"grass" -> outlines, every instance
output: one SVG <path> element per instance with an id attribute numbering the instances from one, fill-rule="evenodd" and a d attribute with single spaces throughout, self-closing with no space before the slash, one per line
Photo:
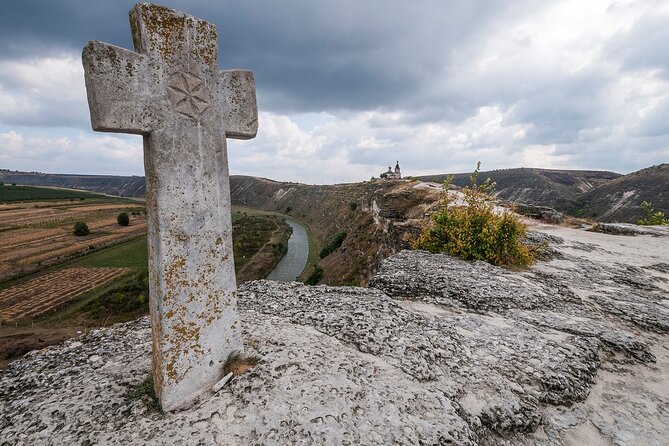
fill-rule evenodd
<path id="1" fill-rule="evenodd" d="M 79 266 L 84 267 L 124 267 L 136 269 L 146 269 L 148 266 L 148 253 L 147 238 L 144 236 L 126 243 L 103 249 L 76 259 L 66 265 L 69 267 Z"/>
<path id="2" fill-rule="evenodd" d="M 97 251 L 59 265 L 56 268 L 71 267 L 120 267 L 131 268 L 136 271 L 132 274 L 126 275 L 110 283 L 94 289 L 78 298 L 76 302 L 48 316 L 45 321 L 62 321 L 78 314 L 86 313 L 86 317 L 101 320 L 111 317 L 120 316 L 127 314 L 134 316 L 148 309 L 148 293 L 142 285 L 148 266 L 148 250 L 146 237 L 141 237 L 131 241 Z M 144 294 L 144 299 L 138 296 Z"/>
<path id="3" fill-rule="evenodd" d="M 63 268 L 74 267 L 123 267 L 137 269 L 148 269 L 148 249 L 145 235 L 128 241 L 124 241 L 109 247 L 103 248 L 90 253 L 80 254 L 71 259 L 65 261 L 42 269 L 13 277 L 0 283 L 0 289 L 18 285 L 25 283 L 35 278 Z"/>
<path id="4" fill-rule="evenodd" d="M 235 211 L 233 211 L 231 215 L 232 223 L 234 223 L 245 216 L 245 214 L 241 212 Z"/>
<path id="5" fill-rule="evenodd" d="M 311 230 L 309 226 L 303 223 L 302 224 L 306 229 L 308 238 L 309 248 L 307 263 L 300 277 L 302 277 L 306 272 L 311 270 L 317 266 L 320 259 L 321 245 L 319 241 Z"/>
<path id="6" fill-rule="evenodd" d="M 131 319 L 141 314 L 147 314 L 149 310 L 149 297 L 148 274 L 148 270 L 142 270 L 124 278 L 123 282 L 116 282 L 114 287 L 106 291 L 99 294 L 97 298 L 88 300 L 85 304 L 80 307 L 81 312 L 84 313 L 91 319 L 102 321 L 120 317 L 122 320 Z"/>
<path id="7" fill-rule="evenodd" d="M 90 192 L 67 189 L 52 188 L 28 186 L 17 186 L 5 185 L 0 187 L 0 202 L 36 201 L 51 200 L 76 199 L 106 199 L 110 197 Z"/>
<path id="8" fill-rule="evenodd" d="M 155 394 L 153 376 L 149 375 L 144 381 L 134 386 L 129 387 L 125 395 L 125 399 L 129 401 L 136 400 L 142 401 L 146 406 L 149 411 L 162 413 L 159 401 Z"/>

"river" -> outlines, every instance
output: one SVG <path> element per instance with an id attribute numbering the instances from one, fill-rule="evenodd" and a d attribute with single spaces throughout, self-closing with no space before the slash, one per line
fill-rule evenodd
<path id="1" fill-rule="evenodd" d="M 295 281 L 304 269 L 307 263 L 309 251 L 309 243 L 306 228 L 292 219 L 286 218 L 286 222 L 292 229 L 292 233 L 288 241 L 287 251 L 275 268 L 267 277 L 268 280 L 272 280 L 288 282 Z"/>

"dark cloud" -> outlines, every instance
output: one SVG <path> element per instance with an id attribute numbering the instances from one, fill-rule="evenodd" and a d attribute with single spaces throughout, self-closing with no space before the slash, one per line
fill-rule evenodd
<path id="1" fill-rule="evenodd" d="M 162 0 L 163 4 L 215 22 L 219 31 L 219 64 L 224 68 L 250 68 L 255 72 L 260 110 L 265 113 L 258 138 L 233 151 L 231 159 L 244 160 L 236 168 L 254 166 L 257 174 L 276 178 L 279 171 L 267 166 L 281 166 L 284 180 L 300 179 L 302 168 L 314 163 L 321 169 L 373 166 L 369 174 L 398 159 L 409 171 L 468 170 L 481 158 L 491 168 L 529 165 L 548 167 L 602 167 L 625 172 L 665 160 L 669 153 L 668 95 L 669 65 L 669 11 L 660 0 L 626 4 L 615 2 L 607 9 L 601 5 L 568 0 L 545 2 L 537 0 L 371 1 L 263 1 Z M 79 55 L 86 41 L 93 39 L 132 48 L 127 14 L 134 0 L 28 0 L 4 3 L 0 21 L 0 124 L 10 129 L 18 126 L 90 128 Z M 326 122 L 304 129 L 290 119 L 307 114 L 327 116 Z M 110 154 L 127 150 L 128 145 L 103 140 Z"/>
<path id="2" fill-rule="evenodd" d="M 439 93 L 433 91 L 434 80 L 442 76 L 444 67 L 449 65 L 457 49 L 483 34 L 487 28 L 499 26 L 507 15 L 522 13 L 530 3 L 515 1 L 501 3 L 492 0 L 428 1 L 417 2 L 391 1 L 362 2 L 351 0 L 332 2 L 308 2 L 293 0 L 278 2 L 239 2 L 181 1 L 165 0 L 165 5 L 183 10 L 217 24 L 219 30 L 220 62 L 223 67 L 245 67 L 255 70 L 261 104 L 265 109 L 283 112 L 303 112 L 344 109 L 361 110 L 380 107 L 405 108 L 441 100 Z M 78 53 L 87 40 L 95 39 L 131 48 L 127 16 L 133 1 L 44 1 L 11 2 L 5 5 L 0 20 L 0 54 L 6 58 L 34 57 L 67 52 Z M 448 104 L 445 115 L 457 118 L 462 114 L 448 112 Z M 461 101 L 462 108 L 471 109 L 467 101 Z M 429 119 L 445 113 L 428 113 Z"/>

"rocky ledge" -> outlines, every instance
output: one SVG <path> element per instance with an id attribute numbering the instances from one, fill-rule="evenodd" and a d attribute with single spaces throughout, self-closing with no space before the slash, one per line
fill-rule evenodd
<path id="1" fill-rule="evenodd" d="M 254 369 L 233 378 L 220 392 L 185 411 L 166 414 L 153 410 L 149 400 L 133 397 L 133 390 L 149 376 L 151 347 L 148 319 L 91 332 L 81 338 L 29 354 L 9 366 L 0 377 L 0 444 L 414 444 L 501 445 L 664 445 L 669 437 L 669 258 L 669 237 L 644 234 L 627 237 L 543 225 L 531 238 L 546 241 L 549 258 L 526 271 L 513 272 L 478 262 L 466 262 L 443 255 L 404 251 L 384 261 L 370 288 L 307 286 L 266 281 L 250 282 L 239 288 L 239 303 L 247 352 L 261 359 Z"/>

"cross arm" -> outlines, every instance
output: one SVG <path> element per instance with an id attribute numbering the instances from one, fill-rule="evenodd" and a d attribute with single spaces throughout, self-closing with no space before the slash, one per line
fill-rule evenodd
<path id="1" fill-rule="evenodd" d="M 227 138 L 241 139 L 250 139 L 255 137 L 257 133 L 258 123 L 258 118 L 255 82 L 253 72 L 249 70 L 226 70 L 219 72 L 219 90 L 223 99 L 222 110 L 224 125 Z"/>
<path id="2" fill-rule="evenodd" d="M 150 113 L 147 113 L 149 103 L 146 88 L 146 57 L 142 55 L 126 49 L 96 41 L 91 41 L 84 47 L 82 58 L 85 74 L 85 81 L 93 130 L 99 131 L 141 134 L 147 134 L 151 130 L 148 124 Z"/>

